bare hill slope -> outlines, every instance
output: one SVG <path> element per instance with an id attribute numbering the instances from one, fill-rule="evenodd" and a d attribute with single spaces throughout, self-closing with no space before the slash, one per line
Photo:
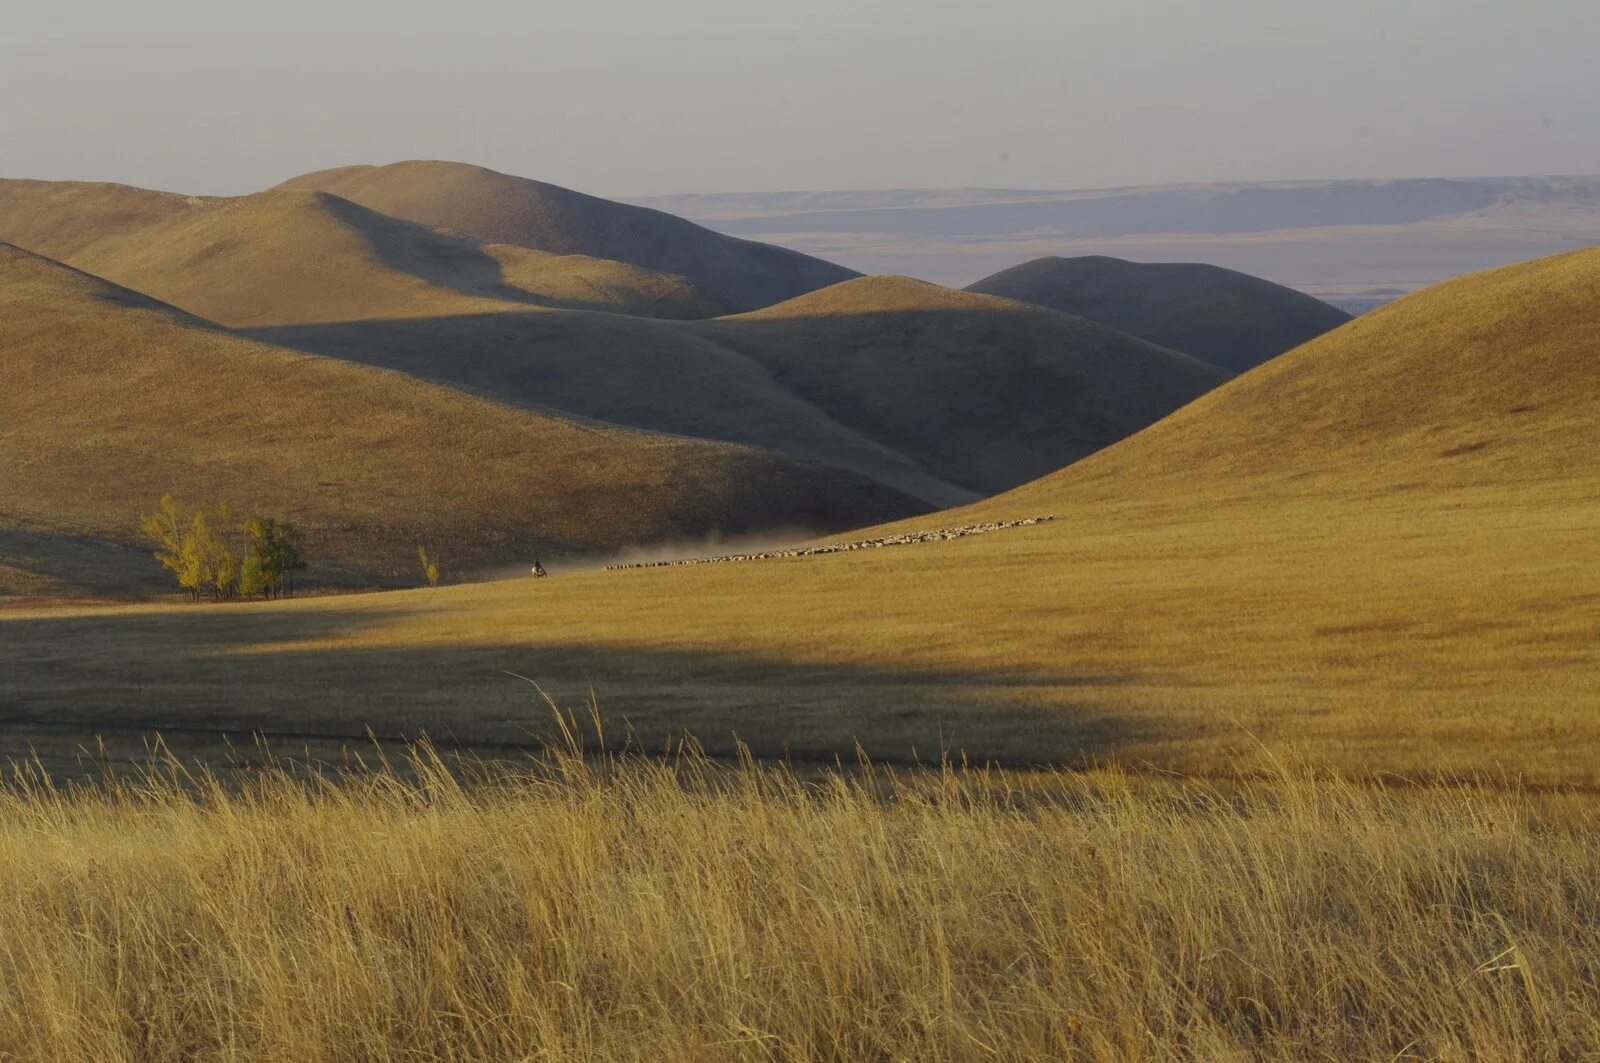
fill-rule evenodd
<path id="1" fill-rule="evenodd" d="M 435 544 L 457 574 L 523 560 L 536 551 L 572 554 L 690 535 L 781 527 L 847 527 L 920 507 L 903 496 L 851 474 L 748 448 L 649 434 L 508 407 L 391 372 L 301 354 L 234 336 L 148 298 L 11 246 L 0 244 L 0 355 L 9 385 L 0 398 L 0 448 L 16 458 L 0 467 L 0 549 L 11 543 L 10 557 L 0 557 L 0 583 L 95 588 L 136 585 L 154 564 L 125 545 L 138 515 L 166 490 L 194 500 L 227 497 L 243 505 L 294 514 L 304 525 L 322 576 L 350 580 L 391 579 L 407 571 L 416 543 Z M 59 551 L 75 544 L 95 563 L 76 575 Z"/>
<path id="2" fill-rule="evenodd" d="M 1238 372 L 1244 371 L 1350 321 L 1349 314 L 1298 291 L 1236 271 L 1198 263 L 1136 263 L 1101 255 L 1071 258 L 1045 257 L 1023 263 L 974 283 L 966 290 L 1025 301 L 1091 320 Z"/>
<path id="3" fill-rule="evenodd" d="M 942 480 L 922 465 L 867 434 L 839 422 L 828 411 L 785 387 L 758 361 L 685 325 L 609 314 L 548 311 L 476 314 L 418 319 L 362 321 L 249 330 L 252 336 L 280 345 L 402 371 L 507 401 L 649 430 L 756 445 L 850 469 L 941 507 L 974 501 L 979 493 Z"/>

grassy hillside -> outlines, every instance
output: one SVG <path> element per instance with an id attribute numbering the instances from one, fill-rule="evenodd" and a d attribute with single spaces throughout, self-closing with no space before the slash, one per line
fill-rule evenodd
<path id="1" fill-rule="evenodd" d="M 428 320 L 372 321 L 261 330 L 253 334 L 278 344 L 396 368 L 501 396 L 632 426 L 756 444 L 853 469 L 937 505 L 955 505 L 1043 474 L 1125 437 L 1229 378 L 1227 372 L 1087 322 L 1012 301 L 967 294 L 903 278 L 866 278 L 846 282 L 757 313 L 705 322 L 670 323 L 594 314 L 471 315 Z"/>
<path id="2" fill-rule="evenodd" d="M 68 261 L 106 239 L 120 237 L 204 205 L 206 199 L 109 183 L 0 179 L 0 239 L 57 260 Z"/>
<path id="3" fill-rule="evenodd" d="M 63 261 L 225 325 L 244 326 L 518 310 L 534 306 L 596 307 L 664 316 L 710 316 L 720 309 L 683 278 L 581 256 L 562 256 L 507 246 L 486 247 L 380 214 L 327 194 L 309 192 L 271 192 L 231 199 L 192 201 L 155 219 L 150 210 L 113 218 L 91 211 L 82 222 L 76 197 L 57 197 L 63 217 L 46 205 L 30 216 L 32 224 L 11 226 L 0 216 L 0 238 L 15 230 L 30 238 L 11 242 L 43 254 L 62 248 Z M 75 226 L 101 233 L 84 247 L 71 235 Z M 134 190 L 122 190 L 119 202 L 143 203 Z"/>
<path id="4" fill-rule="evenodd" d="M 481 240 L 540 242 L 562 252 L 593 247 L 625 254 L 584 234 L 659 243 L 683 260 L 752 277 L 749 248 L 702 231 L 686 232 L 672 219 L 477 169 L 441 163 L 334 171 L 251 196 L 201 201 L 115 186 L 16 183 L 10 212 L 0 211 L 0 239 L 11 225 L 39 244 L 71 250 L 71 264 L 267 342 L 406 372 L 499 398 L 645 429 L 761 446 L 857 472 L 938 507 L 961 504 L 1054 470 L 1134 432 L 1226 379 L 1227 373 L 1101 327 L 1042 309 L 897 278 L 848 280 L 742 318 L 674 325 L 661 318 L 710 318 L 722 309 L 695 281 L 628 263 Z M 323 183 L 392 211 L 473 235 L 452 235 L 310 188 Z"/>
<path id="5" fill-rule="evenodd" d="M 1300 292 L 1244 273 L 1205 264 L 1177 263 L 1138 263 L 1102 256 L 1044 257 L 1020 264 L 972 284 L 966 290 L 1021 300 L 1082 317 L 1240 373 L 1350 321 L 1349 314 Z"/>
<path id="6" fill-rule="evenodd" d="M 612 202 L 556 186 L 459 163 L 410 160 L 385 166 L 352 166 L 306 174 L 284 183 L 281 188 L 330 192 L 384 213 L 492 244 L 510 244 L 562 254 L 582 254 L 689 277 L 713 297 L 743 310 L 764 306 L 855 276 L 853 271 L 788 250 L 725 236 L 660 211 Z"/>
<path id="7" fill-rule="evenodd" d="M 944 747 L 1021 761 L 1108 757 L 1192 770 L 1229 772 L 1259 756 L 1259 742 L 1301 748 L 1315 761 L 1361 772 L 1514 771 L 1534 781 L 1600 785 L 1600 706 L 1594 618 L 1600 599 L 1600 495 L 1592 456 L 1600 439 L 1594 318 L 1600 302 L 1600 250 L 1461 279 L 1390 306 L 1233 382 L 1152 428 L 1061 473 L 969 509 L 914 522 L 919 526 L 1054 511 L 1056 522 L 945 543 L 786 561 L 575 575 L 549 580 L 239 610 L 134 609 L 14 614 L 5 623 L 13 664 L 0 696 L 34 719 L 131 726 L 165 723 L 359 734 L 359 724 L 447 729 L 455 736 L 518 742 L 542 710 L 507 668 L 538 679 L 562 700 L 595 694 L 650 745 L 687 728 L 724 750 L 735 732 L 760 752 L 828 756 L 858 740 L 877 754 L 926 756 Z M 221 705 L 215 693 L 254 665 L 283 673 L 283 682 Z M 188 630 L 205 627 L 208 655 L 185 653 Z"/>
<path id="8" fill-rule="evenodd" d="M 1199 400 L 1142 435 L 1074 469 L 1040 481 L 993 505 L 998 510 L 1034 503 L 1068 490 L 1084 493 L 1135 477 L 1180 491 L 1199 487 L 1232 491 L 1269 483 L 1282 493 L 1304 494 L 1321 487 L 1377 491 L 1398 498 L 1425 497 L 1443 487 L 1571 492 L 1574 498 L 1593 497 L 1600 484 L 1592 449 L 1600 433 L 1600 334 L 1593 325 L 1600 308 L 1600 249 L 1590 249 L 1464 277 L 1380 308 Z"/>
<path id="9" fill-rule="evenodd" d="M 826 410 L 783 385 L 760 362 L 691 327 L 612 314 L 540 311 L 446 316 L 425 319 L 375 320 L 251 330 L 250 335 L 276 344 L 403 371 L 512 401 L 649 430 L 758 445 L 853 470 L 940 507 L 971 502 L 978 494 L 940 479 L 925 467 L 865 433 L 841 423 Z"/>
<path id="10" fill-rule="evenodd" d="M 907 278 L 872 277 L 846 282 L 752 314 L 694 325 L 695 330 L 753 358 L 783 384 L 844 423 L 907 454 L 947 481 L 988 495 L 1052 471 L 1134 433 L 1228 379 L 1228 372 L 1092 323 L 1017 302 L 964 293 Z"/>
<path id="11" fill-rule="evenodd" d="M 136 585 L 153 575 L 154 562 L 125 544 L 138 517 L 165 490 L 193 500 L 222 498 L 299 518 L 323 578 L 393 578 L 408 571 L 416 543 L 433 544 L 457 574 L 521 563 L 534 553 L 569 554 L 716 531 L 741 532 L 774 527 L 847 527 L 920 508 L 909 500 L 861 478 L 756 450 L 625 430 L 504 406 L 394 373 L 305 355 L 236 337 L 149 299 L 30 253 L 0 244 L 0 355 L 9 385 L 0 398 L 0 447 L 17 459 L 0 466 L 0 576 L 10 590 Z"/>

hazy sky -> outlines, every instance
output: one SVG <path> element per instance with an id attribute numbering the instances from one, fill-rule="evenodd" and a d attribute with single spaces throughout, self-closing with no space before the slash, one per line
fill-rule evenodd
<path id="1" fill-rule="evenodd" d="M 417 157 L 462 159 L 603 194 L 972 185 L 1078 187 L 1191 180 L 1600 173 L 1600 3 L 1595 0 L 820 0 L 650 0 L 385 2 L 55 0 L 54 9 L 17 0 L 0 24 L 0 176 L 100 179 L 211 194 L 254 190 L 310 168 Z"/>

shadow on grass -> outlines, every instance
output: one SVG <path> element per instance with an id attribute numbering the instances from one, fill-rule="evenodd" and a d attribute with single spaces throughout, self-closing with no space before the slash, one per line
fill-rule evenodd
<path id="1" fill-rule="evenodd" d="M 554 718 L 541 693 L 582 715 L 591 695 L 601 708 L 612 749 L 627 744 L 653 751 L 690 734 L 714 755 L 731 754 L 742 741 L 758 756 L 814 760 L 851 759 L 858 744 L 875 759 L 896 762 L 964 755 L 1018 766 L 1100 760 L 1150 736 L 1147 724 L 1105 709 L 1105 688 L 1123 685 L 1130 677 L 1059 671 L 1027 674 L 803 663 L 748 654 L 546 641 L 533 634 L 525 643 L 340 647 L 340 639 L 381 624 L 393 614 L 377 609 L 321 608 L 311 610 L 217 609 L 198 613 L 187 610 L 0 620 L 6 667 L 0 673 L 0 749 L 15 756 L 43 743 L 76 748 L 99 735 L 179 735 L 248 744 L 253 733 L 277 740 L 366 743 L 368 731 L 389 742 L 427 735 L 445 744 L 492 752 L 536 747 L 554 736 Z"/>
<path id="2" fill-rule="evenodd" d="M 123 593 L 147 592 L 166 588 L 160 569 L 150 558 L 150 551 L 144 547 L 104 537 L 62 532 L 33 531 L 0 527 L 0 563 L 19 569 L 54 587 L 58 592 L 83 593 L 111 591 Z"/>

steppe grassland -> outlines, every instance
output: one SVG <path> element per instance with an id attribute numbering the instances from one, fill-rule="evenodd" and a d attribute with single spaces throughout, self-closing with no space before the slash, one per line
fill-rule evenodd
<path id="1" fill-rule="evenodd" d="M 610 573 L 221 609 L 152 605 L 13 611 L 1 622 L 12 657 L 0 694 L 48 717 L 94 726 L 145 723 L 147 730 L 215 725 L 353 735 L 374 722 L 392 736 L 424 731 L 462 741 L 526 742 L 540 715 L 535 692 L 505 671 L 528 675 L 567 703 L 595 693 L 610 719 L 627 722 L 647 749 L 689 731 L 715 752 L 730 751 L 735 733 L 760 755 L 831 756 L 857 741 L 875 757 L 936 759 L 941 750 L 1014 764 L 1094 760 L 1201 773 L 1235 771 L 1259 742 L 1298 748 L 1312 762 L 1361 774 L 1488 774 L 1546 784 L 1594 785 L 1600 749 L 1594 610 L 1600 603 L 1600 544 L 1589 499 L 1499 488 L 1442 490 L 1425 498 L 1372 495 L 1183 499 L 1183 520 L 1164 504 L 1104 502 L 1066 509 L 1053 523 L 955 541 L 813 558 Z"/>

